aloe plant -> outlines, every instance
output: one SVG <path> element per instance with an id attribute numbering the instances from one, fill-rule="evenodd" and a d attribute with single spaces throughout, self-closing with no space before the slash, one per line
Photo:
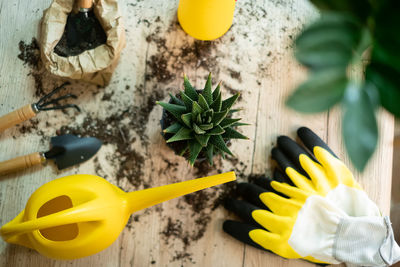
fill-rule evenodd
<path id="1" fill-rule="evenodd" d="M 165 141 L 168 143 L 179 142 L 183 142 L 183 149 L 177 153 L 181 155 L 186 155 L 190 164 L 193 165 L 200 154 L 203 152 L 212 166 L 214 155 L 219 154 L 223 156 L 226 154 L 233 155 L 226 143 L 232 139 L 248 139 L 247 137 L 235 130 L 235 128 L 246 124 L 240 122 L 241 118 L 232 118 L 232 115 L 239 110 L 231 108 L 239 97 L 238 93 L 222 101 L 221 84 L 220 82 L 212 92 L 212 80 L 210 74 L 202 91 L 197 91 L 191 84 L 186 75 L 184 75 L 184 90 L 177 96 L 170 94 L 171 99 L 169 103 L 163 102 L 156 102 L 167 111 L 172 119 L 172 123 L 167 128 L 163 129 L 164 134 L 171 136 Z"/>
<path id="2" fill-rule="evenodd" d="M 346 149 L 354 166 L 359 170 L 363 170 L 376 148 L 378 137 L 378 130 L 375 112 L 378 106 L 382 106 L 396 116 L 400 116 L 400 45 L 400 35 L 396 33 L 400 26 L 400 2 L 392 0 L 311 0 L 321 11 L 321 17 L 307 27 L 295 40 L 295 55 L 298 61 L 310 69 L 309 79 L 299 86 L 287 101 L 287 105 L 300 112 L 312 113 L 325 111 L 337 104 L 341 104 L 343 108 L 342 132 Z"/>

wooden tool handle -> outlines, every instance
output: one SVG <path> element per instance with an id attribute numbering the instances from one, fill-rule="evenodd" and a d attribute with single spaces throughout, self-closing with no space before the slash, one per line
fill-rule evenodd
<path id="1" fill-rule="evenodd" d="M 93 4 L 93 0 L 78 0 L 78 8 L 84 8 L 89 9 L 91 8 Z"/>
<path id="2" fill-rule="evenodd" d="M 0 175 L 3 175 L 11 173 L 16 171 L 25 169 L 30 167 L 36 165 L 40 164 L 45 161 L 45 159 L 42 155 L 41 153 L 37 152 L 34 153 L 12 159 L 2 162 L 0 162 Z"/>
<path id="3" fill-rule="evenodd" d="M 1 132 L 10 127 L 25 121 L 35 116 L 36 114 L 31 104 L 29 104 L 19 109 L 0 117 L 0 132 Z"/>

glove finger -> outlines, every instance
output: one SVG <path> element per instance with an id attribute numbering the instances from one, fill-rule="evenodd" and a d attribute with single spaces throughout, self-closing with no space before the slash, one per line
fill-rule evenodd
<path id="1" fill-rule="evenodd" d="M 294 199 L 299 200 L 305 201 L 309 195 L 307 192 L 296 187 L 292 186 L 289 185 L 285 183 L 281 183 L 276 181 L 272 181 L 274 182 L 271 182 L 271 187 L 275 188 L 273 189 L 289 197 Z"/>
<path id="2" fill-rule="evenodd" d="M 328 151 L 330 153 L 337 158 L 338 158 L 335 154 L 324 141 L 311 130 L 309 128 L 305 127 L 300 127 L 297 131 L 297 133 L 299 137 L 305 146 L 315 155 L 314 150 L 315 147 L 321 147 Z"/>
<path id="3" fill-rule="evenodd" d="M 225 208 L 233 212 L 245 222 L 254 225 L 258 227 L 262 227 L 267 230 L 273 233 L 280 233 L 288 227 L 290 222 L 289 218 L 273 214 L 269 211 L 260 208 L 249 203 L 245 201 L 233 199 L 229 199 L 225 204 Z"/>
<path id="4" fill-rule="evenodd" d="M 256 227 L 253 225 L 231 220 L 226 220 L 223 224 L 223 230 L 230 235 L 236 239 L 244 243 L 260 249 L 270 251 L 269 247 L 270 248 L 276 247 L 279 243 L 279 235 L 271 233 Z"/>
<path id="5" fill-rule="evenodd" d="M 287 198 L 289 197 L 273 189 L 272 185 L 271 187 L 271 182 L 274 180 L 268 177 L 259 177 L 253 180 L 254 184 L 255 184 L 266 190 L 268 192 L 273 192 L 283 197 Z M 289 182 L 292 184 L 293 184 L 287 176 L 284 180 Z M 278 178 L 278 179 L 282 180 L 279 178 Z M 281 174 L 283 175 L 282 172 Z"/>
<path id="6" fill-rule="evenodd" d="M 300 159 L 300 155 L 304 155 L 310 158 L 310 159 L 314 159 L 314 157 L 301 146 L 293 140 L 287 136 L 279 136 L 277 140 L 277 143 L 278 147 L 285 155 L 288 158 L 294 163 L 297 168 L 296 169 L 304 175 L 306 172 L 301 164 Z"/>
<path id="7" fill-rule="evenodd" d="M 301 208 L 301 204 L 299 201 L 282 197 L 274 193 L 270 192 L 267 192 L 260 195 L 260 197 L 261 201 L 267 206 L 269 210 L 273 212 L 274 214 L 284 216 L 293 216 L 293 215 L 298 213 L 298 212 Z"/>
<path id="8" fill-rule="evenodd" d="M 252 224 L 257 226 L 258 224 L 254 219 L 252 215 L 252 212 L 256 210 L 262 210 L 258 207 L 254 205 L 242 200 L 232 199 L 227 199 L 227 200 L 224 205 L 226 209 L 234 213 L 243 221 L 247 223 Z"/>
<path id="9" fill-rule="evenodd" d="M 273 148 L 271 154 L 272 154 L 272 158 L 277 161 L 280 166 L 287 176 L 290 178 L 294 185 L 304 190 L 312 191 L 314 190 L 314 186 L 310 179 L 307 178 L 307 176 L 299 172 L 297 168 L 294 165 L 285 155 L 279 148 Z"/>
<path id="10" fill-rule="evenodd" d="M 278 169 L 275 169 L 273 175 L 273 180 L 281 183 L 285 183 L 291 185 L 291 186 L 295 186 L 294 184 L 289 177 Z"/>
<path id="11" fill-rule="evenodd" d="M 238 193 L 248 202 L 260 208 L 264 209 L 268 209 L 262 201 L 261 202 L 260 195 L 262 194 L 269 191 L 257 185 L 248 183 L 239 183 L 237 186 Z"/>

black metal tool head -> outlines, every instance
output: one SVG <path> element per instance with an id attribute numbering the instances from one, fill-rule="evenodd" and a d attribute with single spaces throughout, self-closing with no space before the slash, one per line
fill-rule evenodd
<path id="1" fill-rule="evenodd" d="M 54 159 L 57 166 L 60 170 L 83 162 L 89 159 L 96 154 L 101 147 L 102 143 L 99 139 L 92 137 L 80 137 L 70 134 L 66 134 L 50 138 L 52 149 L 44 154 L 47 159 Z"/>

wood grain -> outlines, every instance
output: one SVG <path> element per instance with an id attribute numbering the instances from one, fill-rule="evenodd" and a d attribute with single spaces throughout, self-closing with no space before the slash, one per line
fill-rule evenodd
<path id="1" fill-rule="evenodd" d="M 340 110 L 334 109 L 327 113 L 306 116 L 288 109 L 283 103 L 295 86 L 306 78 L 306 72 L 293 58 L 292 41 L 304 25 L 317 16 L 315 9 L 305 0 L 269 0 L 237 1 L 233 26 L 226 35 L 212 43 L 195 41 L 181 30 L 176 20 L 177 0 L 164 1 L 154 0 L 141 1 L 126 0 L 120 2 L 126 28 L 127 44 L 109 87 L 103 88 L 75 83 L 70 87 L 80 98 L 74 102 L 82 108 L 82 113 L 53 111 L 45 112 L 22 126 L 8 129 L 0 134 L 0 161 L 25 154 L 29 151 L 43 151 L 49 147 L 49 139 L 62 126 L 74 125 L 80 127 L 89 116 L 93 120 L 101 120 L 113 114 L 120 114 L 129 107 L 141 107 L 146 105 L 147 99 L 142 95 L 153 95 L 157 90 L 166 100 L 168 92 L 175 93 L 182 88 L 181 74 L 186 73 L 195 86 L 199 88 L 204 85 L 205 78 L 212 70 L 215 85 L 221 79 L 224 97 L 230 96 L 232 90 L 241 91 L 242 98 L 237 105 L 243 109 L 239 114 L 243 121 L 252 124 L 241 131 L 252 140 L 233 142 L 231 148 L 240 161 L 229 160 L 218 162 L 212 172 L 234 170 L 239 174 L 239 180 L 245 180 L 250 173 L 270 173 L 272 165 L 269 155 L 278 135 L 284 134 L 295 137 L 295 130 L 302 125 L 308 126 L 325 139 L 335 152 L 348 164 L 340 133 Z M 0 266 L 192 266 L 312 266 L 302 260 L 287 260 L 236 242 L 222 231 L 222 220 L 235 217 L 220 207 L 213 211 L 197 211 L 180 198 L 137 213 L 132 221 L 114 244 L 102 252 L 86 258 L 73 261 L 58 261 L 44 258 L 36 252 L 25 248 L 6 244 L 0 240 Z M 22 40 L 29 43 L 32 37 L 37 36 L 43 10 L 49 6 L 50 0 L 14 1 L 0 1 L 0 114 L 5 114 L 24 104 L 38 101 L 31 68 L 16 57 L 19 53 L 18 43 Z M 35 168 L 0 179 L 0 225 L 12 220 L 24 207 L 29 196 L 41 185 L 55 178 L 76 173 L 98 174 L 127 191 L 142 189 L 129 182 L 129 177 L 120 180 L 116 179 L 121 155 L 117 154 L 115 144 L 110 143 L 104 145 L 94 159 L 86 162 L 75 168 L 59 171 L 51 164 L 43 168 Z M 139 132 L 131 128 L 121 134 L 127 141 L 126 145 L 132 147 L 144 157 L 144 163 L 140 166 L 143 180 L 152 187 L 185 180 L 197 177 L 196 171 L 167 147 L 160 134 L 159 121 L 162 111 L 160 107 L 154 107 L 149 111 L 144 132 Z M 389 209 L 392 164 L 393 117 L 382 110 L 379 115 L 380 138 L 379 147 L 364 173 L 357 175 L 357 179 L 386 215 Z M 182 239 L 173 237 L 166 240 L 164 233 L 169 219 L 181 222 L 181 230 L 190 236 L 198 231 L 200 226 L 194 222 L 202 216 L 210 216 L 203 236 L 186 247 Z M 45 76 L 44 85 L 48 90 L 54 85 L 50 77 Z M 159 63 L 166 71 L 157 72 L 153 62 Z M 168 169 L 165 159 L 178 165 Z M 182 258 L 176 256 L 184 251 L 190 255 Z M 121 120 L 121 126 L 130 127 Z"/>
<path id="2" fill-rule="evenodd" d="M 0 163 L 0 175 L 4 175 L 24 170 L 33 166 L 41 164 L 44 160 L 40 152 L 36 152 L 30 154 L 18 157 L 1 162 Z"/>
<path id="3" fill-rule="evenodd" d="M 30 119 L 36 115 L 36 113 L 33 109 L 31 104 L 30 104 L 23 106 L 23 107 L 11 112 L 0 117 L 0 132 L 4 131 L 4 130 Z"/>

